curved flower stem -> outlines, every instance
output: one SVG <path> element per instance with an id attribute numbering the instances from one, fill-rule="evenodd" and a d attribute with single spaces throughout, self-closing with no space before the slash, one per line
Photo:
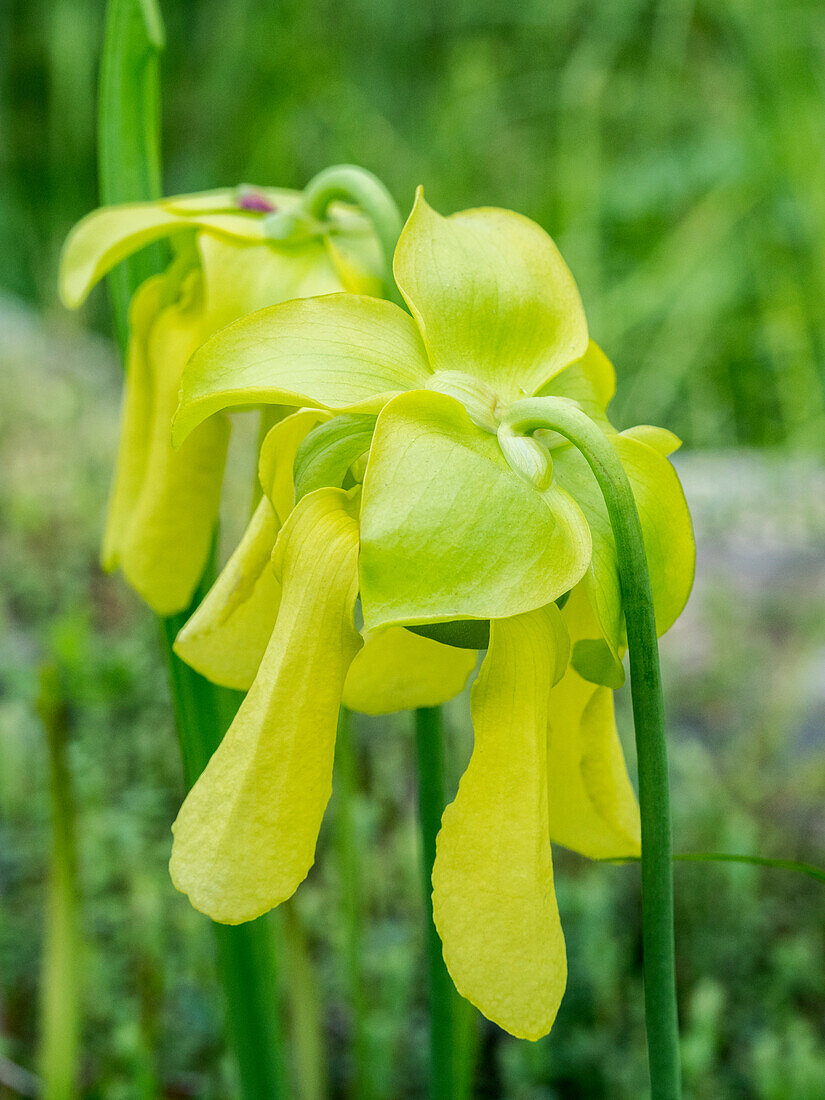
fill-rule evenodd
<path id="1" fill-rule="evenodd" d="M 575 403 L 563 398 L 529 398 L 511 405 L 504 418 L 513 430 L 527 434 L 539 429 L 553 429 L 575 445 L 588 462 L 603 494 L 615 538 L 627 632 L 638 763 L 642 841 L 641 858 L 644 971 L 648 1056 L 653 1100 L 677 1100 L 681 1095 L 681 1083 L 674 952 L 672 847 L 664 712 L 654 608 L 641 526 L 632 490 L 617 452 L 606 435 Z"/>
<path id="2" fill-rule="evenodd" d="M 415 713 L 415 737 L 418 785 L 418 808 L 425 910 L 425 936 L 430 1007 L 430 1064 L 432 1100 L 454 1100 L 454 1048 L 455 1002 L 457 995 L 443 959 L 441 943 L 433 921 L 432 888 L 432 870 L 436 853 L 436 838 L 440 827 L 445 798 L 443 752 L 443 725 L 440 707 L 418 709 Z"/>
<path id="3" fill-rule="evenodd" d="M 375 175 L 360 167 L 349 165 L 329 167 L 322 171 L 311 180 L 304 190 L 304 207 L 308 213 L 319 220 L 323 220 L 331 203 L 337 200 L 356 205 L 371 222 L 380 243 L 384 264 L 384 279 L 383 296 L 404 308 L 404 304 L 393 276 L 393 256 L 402 227 L 402 221 L 396 204 L 384 185 Z"/>
<path id="4" fill-rule="evenodd" d="M 154 0 L 108 0 L 99 103 L 99 170 L 101 197 L 107 203 L 153 199 L 160 195 L 158 56 L 164 40 L 161 18 Z M 225 996 L 229 1041 L 237 1060 L 242 1096 L 249 1100 L 286 1095 L 279 1023 L 277 976 L 270 925 L 263 919 L 241 926 L 214 925 L 220 974 Z M 194 783 L 220 741 L 238 705 L 235 694 L 215 687 L 178 659 L 172 650 L 173 639 L 190 612 L 160 621 L 170 673 L 170 685 L 187 789 Z M 109 277 L 116 324 L 123 352 L 128 338 L 128 305 L 135 288 L 164 262 L 162 250 L 148 251 L 123 264 Z M 193 610 L 215 576 L 211 565 L 196 595 Z"/>

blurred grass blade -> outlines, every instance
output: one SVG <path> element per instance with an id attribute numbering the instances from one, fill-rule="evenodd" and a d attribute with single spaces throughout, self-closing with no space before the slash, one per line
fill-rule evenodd
<path id="1" fill-rule="evenodd" d="M 98 169 L 101 201 L 106 204 L 153 199 L 161 194 L 159 63 L 164 42 L 162 18 L 155 0 L 108 0 L 100 80 L 98 123 Z M 161 266 L 163 250 L 159 246 L 146 250 L 120 264 L 108 278 L 119 340 L 122 348 L 126 345 L 128 305 L 135 288 Z"/>
<path id="2" fill-rule="evenodd" d="M 155 0 L 109 0 L 101 72 L 98 157 L 101 197 L 105 203 L 151 200 L 161 195 L 159 124 L 159 54 L 163 44 L 162 20 Z M 263 919 L 234 927 L 215 925 L 220 974 L 225 997 L 228 1039 L 236 1057 L 242 1096 L 248 1100 L 286 1095 L 280 1034 L 277 973 L 270 925 Z M 193 785 L 218 745 L 237 707 L 237 696 L 212 685 L 179 660 L 171 650 L 174 638 L 215 577 L 214 555 L 190 609 L 180 615 L 161 621 L 170 673 L 170 684 L 187 789 Z M 121 265 L 108 277 L 122 352 L 126 348 L 128 303 L 138 284 L 162 264 L 163 251 L 146 250 L 132 261 Z"/>
<path id="3" fill-rule="evenodd" d="M 67 714 L 55 667 L 45 666 L 41 669 L 38 711 L 47 735 L 52 833 L 52 852 L 41 984 L 40 1074 L 42 1081 L 41 1095 L 47 1100 L 70 1100 L 78 1095 L 78 1068 L 80 1041 L 80 940 L 78 922 L 75 817 L 70 778 L 66 760 Z"/>
<path id="4" fill-rule="evenodd" d="M 282 947 L 288 987 L 286 1001 L 290 1022 L 290 1038 L 293 1093 L 295 1100 L 323 1100 L 328 1094 L 327 1071 L 327 1048 L 323 1029 L 322 1008 L 316 972 L 302 922 L 293 897 L 283 904 L 281 911 Z"/>

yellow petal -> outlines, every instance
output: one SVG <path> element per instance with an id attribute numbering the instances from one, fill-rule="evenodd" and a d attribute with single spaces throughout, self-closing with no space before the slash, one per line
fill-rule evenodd
<path id="1" fill-rule="evenodd" d="M 558 609 L 553 606 L 491 623 L 491 644 L 471 697 L 476 746 L 454 802 L 445 810 L 433 875 L 434 919 L 444 946 L 444 960 L 459 992 L 488 1017 L 515 1036 L 536 1040 L 549 1032 L 567 983 L 565 945 L 555 898 L 548 821 L 547 754 L 546 734 L 550 688 L 567 659 L 566 634 Z"/>
<path id="2" fill-rule="evenodd" d="M 464 688 L 477 660 L 476 651 L 455 648 L 412 633 L 400 626 L 365 635 L 365 644 L 350 667 L 344 690 L 343 702 L 349 709 L 373 715 L 385 714 L 408 709 L 437 706 L 459 694 Z"/>
<path id="3" fill-rule="evenodd" d="M 204 307 L 205 332 L 210 334 L 241 317 L 278 302 L 341 291 L 344 287 L 321 241 L 307 241 L 300 247 L 280 248 L 268 243 L 253 243 L 211 233 L 198 233 L 197 245 L 204 277 L 205 298 Z"/>
<path id="4" fill-rule="evenodd" d="M 148 280 L 137 289 L 130 306 L 129 317 L 130 337 L 126 360 L 126 371 L 117 459 L 107 512 L 101 557 L 104 569 L 111 571 L 119 564 L 121 548 L 130 527 L 134 509 L 142 486 L 147 463 L 152 420 L 154 381 L 149 359 L 148 339 L 152 324 L 168 300 L 170 279 L 168 274 L 162 274 Z"/>
<path id="5" fill-rule="evenodd" d="M 153 325 L 148 342 L 148 354 L 153 382 L 153 406 L 147 457 L 140 495 L 132 512 L 129 530 L 121 546 L 120 562 L 125 578 L 157 613 L 168 616 L 188 606 L 206 564 L 216 522 L 229 429 L 226 419 L 218 416 L 194 432 L 178 451 L 171 447 L 170 429 L 183 367 L 202 339 L 202 306 L 198 273 L 192 273 L 185 281 L 180 301 L 162 311 Z"/>
<path id="6" fill-rule="evenodd" d="M 248 690 L 253 682 L 276 622 L 281 590 L 270 561 L 278 531 L 292 510 L 294 499 L 292 472 L 297 449 L 304 437 L 326 415 L 316 410 L 301 410 L 279 422 L 268 432 L 261 449 L 261 479 L 266 495 L 259 503 L 241 541 L 203 601 L 178 635 L 174 647 L 178 656 L 215 683 L 238 690 Z"/>
<path id="7" fill-rule="evenodd" d="M 173 830 L 175 835 L 170 868 L 175 887 L 188 894 L 193 905 L 217 921 L 234 924 L 253 919 L 292 895 L 313 864 L 318 832 L 331 791 L 333 758 L 338 710 L 346 672 L 362 643 L 351 619 L 357 590 L 358 527 L 351 501 L 342 490 L 323 489 L 304 497 L 280 533 L 275 558 L 281 565 L 282 598 L 277 623 L 257 676 L 226 736 L 182 806 Z"/>
<path id="8" fill-rule="evenodd" d="M 329 415 L 322 410 L 302 409 L 286 417 L 269 430 L 261 446 L 259 461 L 259 479 L 265 495 L 269 498 L 282 525 L 294 506 L 294 489 L 293 470 L 297 450 L 310 431 L 323 421 L 329 419 Z"/>
<path id="9" fill-rule="evenodd" d="M 247 691 L 253 682 L 275 625 L 282 591 L 271 566 L 271 555 L 280 524 L 269 500 L 265 496 L 259 503 L 241 541 L 202 602 L 179 633 L 174 644 L 175 653 L 188 664 L 213 682 L 232 689 Z"/>
<path id="10" fill-rule="evenodd" d="M 73 228 L 66 241 L 61 256 L 59 286 L 62 300 L 69 309 L 79 307 L 95 284 L 126 257 L 157 240 L 172 234 L 202 229 L 243 240 L 264 241 L 263 219 L 252 217 L 243 211 L 232 210 L 231 193 L 219 192 L 198 197 L 187 203 L 183 198 L 101 207 L 84 218 Z"/>
<path id="11" fill-rule="evenodd" d="M 549 825 L 550 839 L 593 859 L 638 855 L 640 850 L 640 829 L 638 805 L 627 771 L 615 721 L 612 691 L 586 681 L 571 666 L 551 692 L 548 728 Z M 582 583 L 573 591 L 563 613 L 573 643 L 592 632 L 592 612 Z"/>

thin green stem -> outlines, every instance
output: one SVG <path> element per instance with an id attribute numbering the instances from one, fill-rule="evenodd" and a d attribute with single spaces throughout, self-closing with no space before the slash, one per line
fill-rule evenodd
<path id="1" fill-rule="evenodd" d="M 384 281 L 383 296 L 403 307 L 404 303 L 393 277 L 393 255 L 403 225 L 397 206 L 382 182 L 370 172 L 357 166 L 341 165 L 323 170 L 311 180 L 304 190 L 304 207 L 308 213 L 319 220 L 323 220 L 331 203 L 338 200 L 358 206 L 372 224 L 381 247 L 384 264 Z"/>
<path id="2" fill-rule="evenodd" d="M 363 960 L 364 896 L 360 846 L 354 812 L 354 804 L 357 788 L 356 758 L 352 738 L 352 715 L 342 705 L 339 716 L 335 755 L 337 808 L 335 830 L 345 925 L 346 976 L 351 1021 L 352 1071 L 348 1094 L 360 1100 L 370 1100 L 375 1094 L 374 1083 L 370 1074 L 366 1024 L 366 985 Z"/>
<path id="3" fill-rule="evenodd" d="M 160 196 L 159 93 L 158 68 L 163 39 L 161 16 L 154 0 L 108 0 L 99 103 L 99 170 L 101 195 L 104 202 L 153 200 Z M 220 975 L 225 997 L 229 1043 L 236 1057 L 242 1096 L 248 1100 L 286 1095 L 279 1017 L 279 998 L 271 929 L 263 918 L 249 924 L 236 926 L 214 925 Z M 172 697 L 187 789 L 193 785 L 220 742 L 237 708 L 238 696 L 210 684 L 177 658 L 171 647 L 178 630 L 205 593 L 214 577 L 214 562 L 203 579 L 190 609 L 177 616 L 160 620 L 169 671 Z M 109 279 L 120 349 L 125 352 L 128 335 L 128 306 L 136 287 L 162 263 L 162 253 L 149 251 L 120 266 Z"/>
<path id="4" fill-rule="evenodd" d="M 455 1100 L 454 1063 L 455 1000 L 457 996 L 444 962 L 441 944 L 433 919 L 432 890 L 432 870 L 436 853 L 436 838 L 440 828 L 445 799 L 442 716 L 440 708 L 419 708 L 415 713 L 415 734 L 418 786 L 418 813 L 421 842 L 421 864 L 425 910 L 425 939 L 430 1009 L 430 1053 L 431 1097 L 435 1100 Z"/>
<path id="5" fill-rule="evenodd" d="M 573 401 L 550 397 L 521 400 L 510 407 L 504 420 L 516 432 L 528 433 L 544 428 L 557 431 L 577 447 L 590 465 L 604 498 L 615 539 L 627 633 L 638 764 L 642 841 L 641 860 L 644 970 L 648 1056 L 653 1100 L 677 1100 L 681 1095 L 681 1081 L 675 971 L 674 920 L 671 824 L 664 711 L 654 607 L 640 520 L 629 482 L 617 452 L 607 436 Z"/>

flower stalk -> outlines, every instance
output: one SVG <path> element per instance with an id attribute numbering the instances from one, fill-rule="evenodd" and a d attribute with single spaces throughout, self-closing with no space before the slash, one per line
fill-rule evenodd
<path id="1" fill-rule="evenodd" d="M 505 420 L 514 431 L 528 434 L 540 429 L 555 430 L 578 448 L 593 471 L 604 498 L 615 539 L 626 624 L 638 765 L 642 844 L 641 854 L 644 977 L 649 1069 L 653 1100 L 677 1100 L 681 1095 L 681 1082 L 675 968 L 672 844 L 664 709 L 654 608 L 641 525 L 633 493 L 620 458 L 606 435 L 572 400 L 548 397 L 519 400 L 509 408 Z"/>
<path id="2" fill-rule="evenodd" d="M 102 198 L 106 203 L 152 199 L 160 196 L 158 56 L 163 44 L 162 21 L 156 4 L 150 0 L 108 0 L 99 105 L 99 177 Z M 263 921 L 237 927 L 215 925 L 219 967 L 226 1002 L 228 1034 L 237 1060 L 242 1096 L 251 1098 L 286 1095 L 279 1026 L 277 975 L 270 929 Z M 194 784 L 222 737 L 237 705 L 233 694 L 210 683 L 177 658 L 171 648 L 178 631 L 200 601 L 214 578 L 214 570 L 209 567 L 191 608 L 180 615 L 160 619 L 170 671 L 170 685 L 187 789 Z M 135 289 L 160 265 L 158 255 L 144 254 L 121 264 L 109 278 L 117 332 L 124 354 L 128 331 L 128 306 Z"/>

